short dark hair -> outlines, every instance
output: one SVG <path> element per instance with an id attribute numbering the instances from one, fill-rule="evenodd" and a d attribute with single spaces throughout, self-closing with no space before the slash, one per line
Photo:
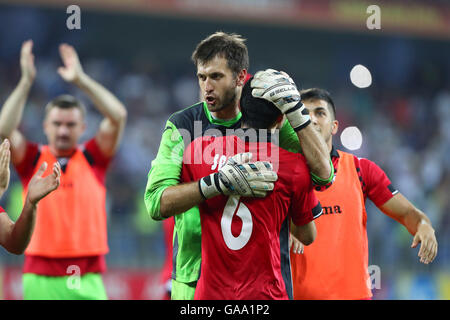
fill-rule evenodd
<path id="1" fill-rule="evenodd" d="M 244 44 L 245 40 L 239 35 L 234 33 L 230 34 L 223 32 L 216 32 L 200 42 L 194 51 L 191 58 L 196 66 L 200 63 L 207 63 L 217 56 L 225 58 L 227 60 L 227 64 L 231 71 L 236 75 L 243 69 L 249 69 L 249 59 L 247 46 Z"/>
<path id="2" fill-rule="evenodd" d="M 243 88 L 240 100 L 240 104 L 242 116 L 241 120 L 243 124 L 247 124 L 250 128 L 261 129 L 267 129 L 273 126 L 276 122 L 279 117 L 282 113 L 274 104 L 266 100 L 261 98 L 257 98 L 253 97 L 252 92 L 251 84 L 252 76 L 246 83 Z"/>
<path id="3" fill-rule="evenodd" d="M 63 94 L 53 99 L 46 105 L 45 110 L 45 116 L 47 116 L 51 109 L 55 108 L 56 107 L 62 109 L 67 109 L 76 108 L 80 110 L 84 119 L 86 113 L 86 109 L 82 102 L 72 96 L 67 94 Z"/>
<path id="4" fill-rule="evenodd" d="M 333 114 L 335 120 L 336 118 L 336 110 L 335 105 L 333 101 L 329 92 L 323 89 L 319 88 L 309 88 L 311 89 L 307 89 L 300 91 L 301 99 L 301 100 L 305 101 L 306 100 L 322 100 L 326 102 L 330 108 Z"/>

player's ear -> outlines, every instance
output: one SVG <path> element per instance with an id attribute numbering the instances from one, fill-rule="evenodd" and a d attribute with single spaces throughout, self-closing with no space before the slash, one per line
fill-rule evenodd
<path id="1" fill-rule="evenodd" d="M 237 81 L 237 85 L 240 86 L 244 86 L 247 76 L 247 71 L 246 69 L 242 69 L 238 74 Z"/>
<path id="2" fill-rule="evenodd" d="M 279 115 L 276 121 L 276 127 L 277 129 L 281 129 L 282 128 L 285 121 L 285 119 L 286 119 L 284 114 L 280 114 L 282 115 Z"/>
<path id="3" fill-rule="evenodd" d="M 48 134 L 47 130 L 48 131 L 49 124 L 47 118 L 48 117 L 45 117 L 42 123 L 42 127 L 45 134 L 47 135 Z"/>
<path id="4" fill-rule="evenodd" d="M 339 124 L 338 120 L 333 120 L 332 128 L 331 132 L 333 136 L 334 135 L 337 133 Z"/>

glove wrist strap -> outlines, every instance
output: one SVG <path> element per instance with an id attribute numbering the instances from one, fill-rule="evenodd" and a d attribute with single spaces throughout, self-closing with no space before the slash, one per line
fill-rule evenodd
<path id="1" fill-rule="evenodd" d="M 310 124 L 311 122 L 309 114 L 307 110 L 301 102 L 299 102 L 292 108 L 286 111 L 286 116 L 288 120 L 292 127 L 296 132 L 304 128 Z"/>
<path id="2" fill-rule="evenodd" d="M 209 199 L 222 193 L 220 187 L 220 185 L 218 179 L 218 173 L 214 173 L 200 179 L 199 182 L 199 189 L 200 193 L 204 199 Z"/>

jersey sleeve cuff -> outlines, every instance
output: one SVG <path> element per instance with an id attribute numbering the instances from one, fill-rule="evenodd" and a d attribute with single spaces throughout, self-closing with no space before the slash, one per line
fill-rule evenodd
<path id="1" fill-rule="evenodd" d="M 333 164 L 331 158 L 330 159 L 329 158 L 331 170 L 330 175 L 327 179 L 323 179 L 316 175 L 312 172 L 310 172 L 312 181 L 314 186 L 324 186 L 328 187 L 333 183 L 335 176 L 335 172 Z"/>
<path id="2" fill-rule="evenodd" d="M 322 215 L 323 211 L 323 209 L 320 202 L 318 202 L 316 206 L 309 211 L 311 212 L 304 214 L 302 214 L 300 218 L 292 218 L 292 222 L 297 226 L 302 226 L 316 219 Z"/>
<path id="3" fill-rule="evenodd" d="M 377 197 L 369 197 L 377 207 L 379 207 L 383 205 L 389 200 L 399 193 L 399 192 L 396 188 L 391 185 L 393 184 L 389 184 L 387 187 L 387 188 L 389 191 L 384 192 Z"/>

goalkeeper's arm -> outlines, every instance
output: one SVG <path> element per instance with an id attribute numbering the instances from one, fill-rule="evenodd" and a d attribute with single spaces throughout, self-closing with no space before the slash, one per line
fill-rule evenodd
<path id="1" fill-rule="evenodd" d="M 199 204 L 203 201 L 219 195 L 236 195 L 250 197 L 265 197 L 269 191 L 273 190 L 275 182 L 278 178 L 270 163 L 266 162 L 243 163 L 251 158 L 244 152 L 243 154 L 238 154 L 228 160 L 223 167 L 217 172 L 204 177 L 197 181 L 188 183 L 184 183 L 166 188 L 162 194 L 160 205 L 160 213 L 163 218 L 182 213 Z"/>
<path id="2" fill-rule="evenodd" d="M 161 197 L 160 202 L 160 213 L 161 217 L 165 218 L 179 214 L 185 212 L 191 208 L 199 204 L 205 200 L 201 193 L 199 187 L 198 181 L 193 181 L 195 182 L 184 183 L 169 187 L 165 189 Z"/>
<path id="3" fill-rule="evenodd" d="M 286 73 L 270 69 L 266 70 L 257 72 L 251 82 L 253 96 L 265 99 L 273 103 L 285 115 L 296 134 L 299 140 L 301 148 L 306 159 L 311 172 L 318 182 L 319 185 L 326 185 L 334 178 L 334 169 L 330 160 L 329 151 L 325 142 L 321 136 L 313 127 L 308 112 L 300 100 L 300 95 L 294 82 Z"/>

